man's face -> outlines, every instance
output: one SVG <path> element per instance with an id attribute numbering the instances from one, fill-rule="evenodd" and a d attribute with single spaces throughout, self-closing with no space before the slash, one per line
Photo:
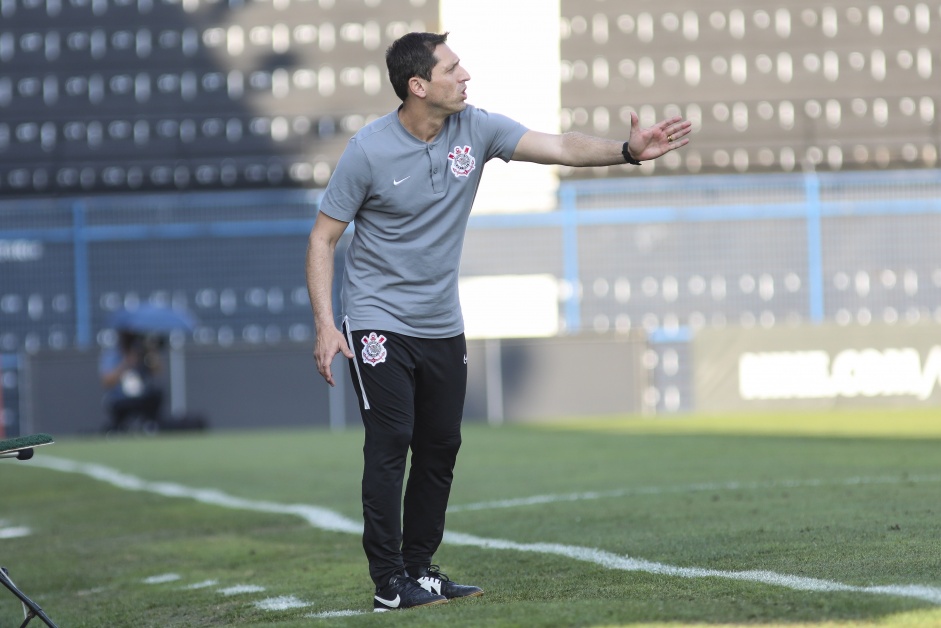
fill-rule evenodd
<path id="1" fill-rule="evenodd" d="M 461 66 L 458 56 L 445 44 L 441 44 L 436 47 L 434 54 L 438 61 L 432 70 L 431 81 L 424 81 L 427 94 L 426 102 L 430 105 L 444 110 L 448 114 L 457 113 L 466 109 L 466 83 L 471 78 L 468 72 Z"/>

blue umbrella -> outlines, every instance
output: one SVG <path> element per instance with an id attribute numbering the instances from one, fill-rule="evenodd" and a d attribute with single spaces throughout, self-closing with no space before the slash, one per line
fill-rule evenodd
<path id="1" fill-rule="evenodd" d="M 111 326 L 116 329 L 141 333 L 151 333 L 168 332 L 176 330 L 193 330 L 196 325 L 196 318 L 186 310 L 179 309 L 145 303 L 133 309 L 122 309 L 115 312 L 110 319 Z"/>

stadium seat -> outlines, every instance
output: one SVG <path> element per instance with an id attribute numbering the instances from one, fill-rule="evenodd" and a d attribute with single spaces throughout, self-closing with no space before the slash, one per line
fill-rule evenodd
<path id="1" fill-rule="evenodd" d="M 929 37 L 933 9 L 921 3 L 913 7 L 880 2 L 867 8 L 806 7 L 798 10 L 765 3 L 751 4 L 747 10 L 698 10 L 670 1 L 628 12 L 620 5 L 596 5 L 588 11 L 583 3 L 563 2 L 561 31 L 563 128 L 588 132 L 601 132 L 590 111 L 644 105 L 664 114 L 681 93 L 684 107 L 695 105 L 706 118 L 683 162 L 662 160 L 631 172 L 650 174 L 729 172 L 793 171 L 809 165 L 820 170 L 935 167 L 937 158 L 927 126 L 918 126 L 919 110 L 925 111 L 924 125 L 929 125 L 935 103 L 931 86 L 934 57 Z M 850 112 L 850 94 L 869 106 L 859 125 L 843 126 Z M 624 176 L 621 172 L 563 169 L 563 178 Z M 627 135 L 626 117 L 610 117 L 609 135 Z M 759 117 L 763 110 L 777 111 L 781 117 Z M 871 104 L 878 102 L 874 119 Z M 898 113 L 899 102 L 908 113 Z"/>
<path id="2" fill-rule="evenodd" d="M 396 104 L 377 53 L 395 37 L 436 20 L 435 2 L 411 3 L 409 22 L 393 6 L 326 2 L 237 3 L 241 10 L 214 20 L 198 0 L 180 2 L 128 1 L 24 2 L 5 0 L 0 40 L 0 61 L 12 69 L 0 81 L 0 108 L 12 123 L 0 123 L 0 195 L 324 185 L 350 134 Z M 568 0 L 561 3 L 562 128 L 623 138 L 629 131 L 625 108 L 648 107 L 656 119 L 677 107 L 702 111 L 706 122 L 697 128 L 695 148 L 639 168 L 560 169 L 563 178 L 723 172 L 788 172 L 809 165 L 821 170 L 936 167 L 938 156 L 931 132 L 937 103 L 931 22 L 936 12 L 925 2 L 910 6 L 881 2 L 868 7 L 783 8 L 763 1 L 743 9 L 708 10 L 671 0 L 630 10 L 616 3 L 594 5 Z M 276 153 L 285 161 L 286 178 L 258 176 L 258 163 Z M 223 159 L 232 155 L 256 158 L 255 162 L 221 177 Z M 759 116 L 761 106 L 790 111 L 781 127 Z M 858 125 L 846 125 L 851 109 L 849 94 L 868 106 Z M 267 135 L 250 132 L 248 118 L 289 121 L 269 124 Z M 170 165 L 186 165 L 176 176 L 167 176 Z M 306 127 L 289 124 L 300 116 L 310 118 Z M 220 119 L 232 133 L 219 133 Z M 730 112 L 714 119 L 715 108 Z"/>
<path id="3" fill-rule="evenodd" d="M 276 1 L 255 3 L 231 2 L 223 14 L 199 0 L 177 2 L 146 0 L 86 0 L 42 2 L 3 0 L 0 33 L 0 62 L 11 70 L 0 78 L 0 195 L 78 194 L 92 192 L 324 186 L 349 136 L 367 121 L 390 110 L 396 102 L 382 66 L 381 52 L 395 37 L 438 20 L 435 3 L 411 2 L 408 21 L 402 21 L 399 9 L 379 3 L 355 6 L 349 3 Z M 284 164 L 273 171 L 266 164 L 273 158 Z M 233 170 L 225 164 L 230 157 L 240 161 Z"/>

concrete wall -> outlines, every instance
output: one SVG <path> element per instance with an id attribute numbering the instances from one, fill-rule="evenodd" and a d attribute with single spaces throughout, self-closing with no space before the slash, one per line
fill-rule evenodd
<path id="1" fill-rule="evenodd" d="M 639 413 L 647 374 L 640 364 L 645 343 L 636 336 L 593 336 L 587 339 L 571 338 L 470 341 L 468 345 L 468 391 L 465 406 L 465 420 L 513 421 L 558 416 Z M 298 426 L 360 426 L 360 416 L 345 362 L 338 359 L 333 363 L 339 386 L 330 390 L 317 373 L 309 344 L 284 343 L 272 346 L 244 346 L 224 348 L 187 347 L 182 366 L 174 361 L 175 373 L 168 368 L 160 378 L 167 392 L 164 407 L 167 416 L 175 405 L 208 420 L 210 429 L 235 429 Z M 97 374 L 98 352 L 73 350 L 43 351 L 24 357 L 21 372 L 21 433 L 44 431 L 55 434 L 98 433 L 107 421 Z"/>

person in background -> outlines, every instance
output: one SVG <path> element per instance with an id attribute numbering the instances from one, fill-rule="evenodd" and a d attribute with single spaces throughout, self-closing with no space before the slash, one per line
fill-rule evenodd
<path id="1" fill-rule="evenodd" d="M 117 345 L 104 351 L 99 360 L 99 372 L 101 384 L 106 389 L 105 404 L 110 420 L 104 431 L 126 432 L 132 420 L 138 417 L 144 430 L 155 429 L 158 424 L 163 400 L 163 392 L 155 380 L 161 368 L 158 339 L 125 330 L 119 330 Z"/>
<path id="2" fill-rule="evenodd" d="M 510 118 L 467 104 L 469 74 L 446 42 L 448 34 L 410 33 L 395 41 L 385 53 L 390 81 L 402 104 L 394 111 L 365 126 L 349 142 L 327 186 L 310 236 L 306 261 L 307 279 L 316 329 L 314 355 L 319 373 L 334 386 L 331 362 L 339 352 L 348 359 L 365 429 L 362 495 L 364 526 L 363 544 L 375 590 L 373 608 L 377 612 L 447 603 L 450 599 L 482 595 L 482 588 L 452 582 L 432 561 L 443 536 L 447 505 L 458 451 L 467 375 L 467 354 L 458 289 L 460 259 L 467 222 L 485 163 L 492 158 L 569 166 L 608 166 L 654 159 L 687 144 L 692 123 L 675 116 L 643 130 L 632 113 L 630 137 L 612 140 L 577 133 L 551 134 L 532 131 Z M 343 331 L 335 323 L 332 286 L 336 245 L 350 222 L 356 225 L 347 253 L 342 287 Z M 412 458 L 403 500 L 403 483 L 409 450 Z M 525 72 L 526 68 L 514 68 L 509 57 L 507 71 Z"/>

